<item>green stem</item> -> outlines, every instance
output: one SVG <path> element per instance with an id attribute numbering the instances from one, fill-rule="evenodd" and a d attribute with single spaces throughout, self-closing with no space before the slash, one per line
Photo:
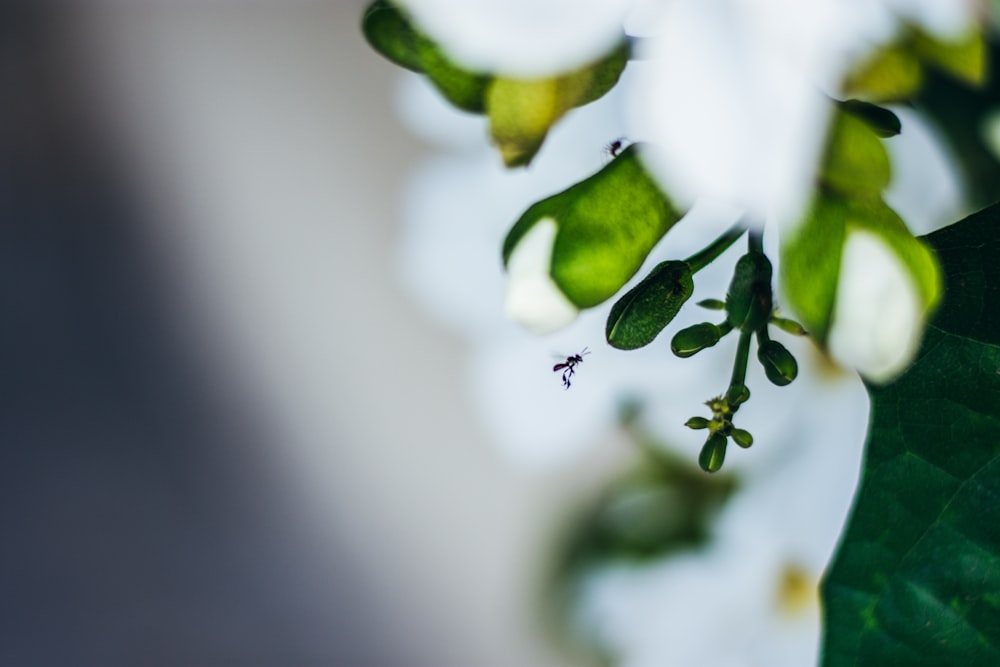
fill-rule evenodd
<path id="1" fill-rule="evenodd" d="M 763 255 L 763 230 L 755 229 L 749 232 L 748 237 L 748 248 L 750 252 L 755 252 Z"/>
<path id="2" fill-rule="evenodd" d="M 733 387 L 745 385 L 745 379 L 749 356 L 749 351 L 753 331 L 741 331 L 730 386 Z"/>
<path id="3" fill-rule="evenodd" d="M 717 258 L 724 252 L 746 231 L 747 227 L 746 223 L 741 219 L 721 235 L 705 248 L 684 260 L 689 265 L 692 275 L 706 266 Z"/>

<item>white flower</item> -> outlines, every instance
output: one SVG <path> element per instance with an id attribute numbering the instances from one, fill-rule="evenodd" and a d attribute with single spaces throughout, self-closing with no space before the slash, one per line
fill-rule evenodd
<path id="1" fill-rule="evenodd" d="M 622 24 L 632 0 L 405 0 L 404 4 L 421 28 L 437 41 L 450 56 L 469 68 L 527 78 L 558 74 L 574 69 L 598 58 L 613 48 L 623 37 Z"/>
<path id="2" fill-rule="evenodd" d="M 876 382 L 884 382 L 898 375 L 909 362 L 918 348 L 924 323 L 925 307 L 913 278 L 898 256 L 877 235 L 864 231 L 850 231 L 844 246 L 835 304 L 827 343 L 832 357 L 844 366 L 857 369 L 862 375 Z"/>
<path id="3" fill-rule="evenodd" d="M 662 149 L 648 160 L 667 192 L 684 203 L 699 197 L 714 197 L 746 208 L 759 220 L 770 217 L 787 224 L 798 220 L 807 202 L 832 108 L 826 95 L 835 95 L 846 72 L 862 56 L 894 36 L 903 18 L 918 22 L 932 32 L 952 36 L 971 25 L 975 3 L 947 0 L 740 0 L 676 0 L 665 5 L 653 38 L 649 39 L 630 100 L 629 136 L 653 143 Z"/>

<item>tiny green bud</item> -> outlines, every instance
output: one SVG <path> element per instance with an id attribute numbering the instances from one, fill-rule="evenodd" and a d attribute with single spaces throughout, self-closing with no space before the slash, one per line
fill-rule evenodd
<path id="1" fill-rule="evenodd" d="M 697 305 L 703 308 L 711 310 L 725 310 L 725 302 L 717 299 L 705 299 L 698 302 Z"/>
<path id="2" fill-rule="evenodd" d="M 787 333 L 798 336 L 803 336 L 807 334 L 807 332 L 801 324 L 793 320 L 776 316 L 772 316 L 769 322 Z"/>
<path id="3" fill-rule="evenodd" d="M 710 423 L 708 419 L 698 416 L 694 416 L 689 419 L 684 425 L 694 430 L 699 430 L 703 429 L 708 428 Z"/>
<path id="4" fill-rule="evenodd" d="M 744 385 L 736 385 L 729 388 L 726 395 L 726 399 L 731 407 L 735 409 L 735 408 L 750 399 L 750 390 Z"/>
<path id="5" fill-rule="evenodd" d="M 699 464 L 704 471 L 711 473 L 717 472 L 721 468 L 724 461 L 726 451 L 727 441 L 726 437 L 717 432 L 708 438 L 702 449 L 699 456 Z"/>
<path id="6" fill-rule="evenodd" d="M 671 342 L 671 349 L 676 356 L 684 358 L 689 357 L 704 349 L 716 345 L 722 336 L 722 331 L 717 325 L 705 322 L 683 329 L 674 336 Z"/>
<path id="7" fill-rule="evenodd" d="M 792 355 L 782 344 L 772 340 L 768 340 L 761 345 L 758 350 L 758 358 L 763 367 L 768 378 L 774 385 L 783 386 L 789 384 L 796 378 L 798 369 L 796 360 Z"/>
<path id="8" fill-rule="evenodd" d="M 749 448 L 753 443 L 753 437 L 749 432 L 743 429 L 733 429 L 730 435 L 736 444 L 743 448 Z"/>

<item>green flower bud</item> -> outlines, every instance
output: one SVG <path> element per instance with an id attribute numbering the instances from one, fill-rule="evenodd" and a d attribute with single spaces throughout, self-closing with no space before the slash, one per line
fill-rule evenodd
<path id="1" fill-rule="evenodd" d="M 734 428 L 730 434 L 734 442 L 742 448 L 749 448 L 753 443 L 753 437 L 749 432 L 743 429 L 738 429 Z"/>
<path id="2" fill-rule="evenodd" d="M 362 31 L 371 46 L 390 61 L 407 69 L 426 75 L 430 81 L 449 102 L 462 110 L 475 113 L 483 113 L 486 109 L 486 94 L 492 79 L 489 75 L 466 70 L 450 59 L 434 41 L 418 30 L 407 15 L 394 5 L 384 0 L 376 0 L 366 11 L 362 20 Z"/>
<path id="3" fill-rule="evenodd" d="M 698 306 L 711 310 L 724 310 L 726 306 L 725 307 L 725 302 L 717 299 L 705 299 L 697 303 Z"/>
<path id="4" fill-rule="evenodd" d="M 705 471 L 711 473 L 717 472 L 722 467 L 725 457 L 727 442 L 727 438 L 719 433 L 715 433 L 707 440 L 702 449 L 699 456 L 699 465 Z"/>
<path id="5" fill-rule="evenodd" d="M 685 262 L 677 261 L 661 262 L 637 285 L 630 290 L 613 305 L 607 321 L 606 334 L 608 343 L 619 349 L 631 350 L 648 345 L 670 323 L 693 292 L 693 285 L 690 269 Z"/>
<path id="6" fill-rule="evenodd" d="M 751 252 L 741 257 L 737 263 L 727 297 L 726 305 L 729 322 L 735 327 L 750 332 L 759 330 L 767 322 L 772 312 L 772 294 L 771 289 L 772 269 L 770 261 L 760 252 Z"/>
<path id="7" fill-rule="evenodd" d="M 761 344 L 758 350 L 758 359 L 762 365 L 769 380 L 775 385 L 783 386 L 792 382 L 798 374 L 797 362 L 790 352 L 778 341 L 768 340 Z"/>
<path id="8" fill-rule="evenodd" d="M 689 419 L 684 425 L 694 430 L 698 430 L 705 429 L 709 427 L 710 421 L 703 417 L 698 416 L 694 416 Z"/>
<path id="9" fill-rule="evenodd" d="M 750 390 L 744 385 L 737 385 L 729 388 L 726 395 L 726 400 L 734 411 L 738 406 L 750 399 Z"/>
<path id="10" fill-rule="evenodd" d="M 896 213 L 877 197 L 847 197 L 832 191 L 820 191 L 805 219 L 797 230 L 785 237 L 781 257 L 782 280 L 789 306 L 808 331 L 837 363 L 859 371 L 867 380 L 878 383 L 889 382 L 905 369 L 918 349 L 925 324 L 941 293 L 940 273 L 933 255 L 924 244 L 912 236 Z"/>
<path id="11" fill-rule="evenodd" d="M 798 336 L 803 336 L 808 333 L 801 324 L 793 320 L 776 316 L 772 316 L 769 322 L 787 333 Z"/>
<path id="12" fill-rule="evenodd" d="M 707 322 L 694 325 L 677 332 L 671 342 L 671 350 L 676 356 L 684 358 L 689 357 L 704 349 L 716 345 L 722 336 L 722 331 L 717 325 Z"/>

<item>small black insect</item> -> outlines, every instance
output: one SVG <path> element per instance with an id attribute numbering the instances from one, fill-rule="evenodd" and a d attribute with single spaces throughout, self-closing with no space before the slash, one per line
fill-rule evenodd
<path id="1" fill-rule="evenodd" d="M 578 355 L 567 356 L 564 362 L 557 363 L 553 367 L 553 372 L 563 371 L 562 376 L 562 380 L 565 390 L 571 386 L 570 378 L 575 374 L 575 367 L 583 362 L 582 357 L 590 353 L 586 346 Z"/>
<path id="2" fill-rule="evenodd" d="M 605 151 L 612 159 L 617 157 L 620 153 L 626 147 L 627 141 L 624 137 L 619 137 L 611 142 L 605 147 Z"/>

